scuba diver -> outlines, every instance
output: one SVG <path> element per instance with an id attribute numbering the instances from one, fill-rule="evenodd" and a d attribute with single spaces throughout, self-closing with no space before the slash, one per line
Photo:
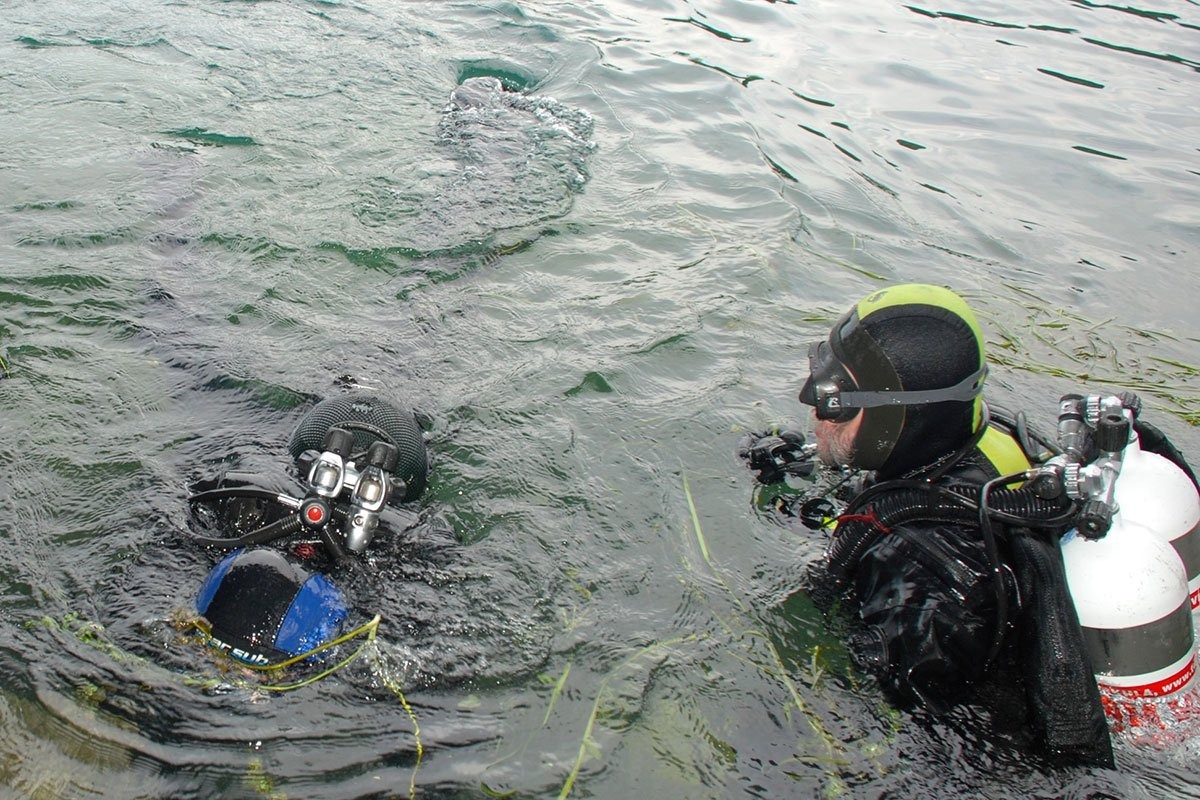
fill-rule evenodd
<path id="1" fill-rule="evenodd" d="M 1080 621 L 1085 609 L 1074 597 L 1082 572 L 1064 567 L 1066 540 L 1101 541 L 1120 516 L 1112 493 L 1128 441 L 1169 460 L 1194 498 L 1197 481 L 1186 461 L 1160 431 L 1136 417 L 1141 406 L 1131 394 L 1102 402 L 1068 394 L 1060 403 L 1059 440 L 1040 435 L 1023 417 L 988 405 L 982 396 L 987 369 L 982 331 L 963 298 L 942 287 L 909 283 L 874 292 L 850 308 L 808 353 L 809 373 L 798 399 L 812 408 L 814 444 L 793 430 L 746 436 L 737 448 L 763 485 L 780 485 L 788 475 L 809 476 L 818 462 L 844 476 L 831 497 L 776 496 L 777 509 L 831 535 L 824 556 L 808 568 L 803 587 L 826 612 L 840 600 L 853 616 L 849 647 L 856 664 L 876 676 L 893 700 L 943 713 L 990 680 L 1023 688 L 1032 732 L 1050 758 L 1061 763 L 1113 766 L 1110 699 L 1101 695 L 1097 680 L 1113 671 L 1112 653 L 1132 655 L 1146 642 L 1116 625 Z M 1177 681 L 1190 679 L 1195 649 L 1186 585 L 1169 599 L 1170 652 L 1163 655 Z M 1167 547 L 1171 580 L 1177 585 L 1184 565 Z"/>
<path id="2" fill-rule="evenodd" d="M 232 472 L 196 484 L 189 499 L 197 525 L 206 532 L 192 536 L 199 545 L 231 551 L 211 571 L 196 594 L 194 627 L 209 645 L 251 669 L 275 669 L 309 659 L 377 623 L 379 618 L 347 634 L 343 630 L 350 614 L 350 603 L 328 574 L 366 551 L 381 528 L 399 530 L 409 527 L 401 516 L 403 507 L 419 498 L 426 484 L 428 460 L 422 432 L 414 414 L 376 396 L 360 393 L 322 400 L 306 413 L 292 435 L 288 449 L 295 463 L 298 488 L 264 486 L 262 477 Z M 291 540 L 288 552 L 259 546 L 282 539 Z"/>

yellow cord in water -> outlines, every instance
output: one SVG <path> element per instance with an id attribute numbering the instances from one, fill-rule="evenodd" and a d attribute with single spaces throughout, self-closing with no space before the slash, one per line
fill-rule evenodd
<path id="1" fill-rule="evenodd" d="M 312 654 L 346 641 L 366 633 L 366 640 L 348 656 L 332 666 L 316 674 L 302 680 L 288 684 L 265 685 L 261 687 L 266 690 L 282 692 L 300 688 L 318 681 L 339 670 L 353 661 L 374 641 L 380 618 L 378 613 L 371 621 L 340 637 L 305 654 L 275 665 L 277 669 L 293 663 Z"/>
<path id="2" fill-rule="evenodd" d="M 326 650 L 366 634 L 366 639 L 353 653 L 330 667 L 300 681 L 288 684 L 263 685 L 258 687 L 270 691 L 287 691 L 311 684 L 341 669 L 357 658 L 374 639 L 381 619 L 377 613 L 371 620 L 343 635 L 301 654 L 277 663 L 265 665 L 257 665 L 238 662 L 239 666 L 247 669 L 264 672 L 276 671 L 287 667 Z M 198 632 L 208 645 L 212 640 L 211 628 L 203 618 L 188 619 L 188 624 Z"/>
<path id="3" fill-rule="evenodd" d="M 366 639 L 353 653 L 325 670 L 302 680 L 287 684 L 267 684 L 256 687 L 264 690 L 282 692 L 297 689 L 314 683 L 341 669 L 360 656 L 374 640 L 381 620 L 380 614 L 376 614 L 370 621 L 339 637 L 304 653 L 274 664 L 266 665 L 238 664 L 242 667 L 262 672 L 268 672 L 283 669 L 323 651 L 366 634 Z M 377 664 L 379 676 L 386 687 L 396 696 L 412 723 L 416 755 L 409 787 L 409 798 L 416 798 L 416 775 L 423 758 L 423 747 L 418 719 L 399 684 L 388 676 L 387 671 Z M 188 619 L 185 624 L 194 628 L 205 639 L 206 645 L 212 638 L 210 625 L 203 617 Z"/>
<path id="4" fill-rule="evenodd" d="M 331 667 L 306 679 L 289 684 L 259 685 L 255 688 L 271 691 L 290 691 L 313 683 L 344 667 L 360 656 L 375 639 L 382 616 L 376 614 L 372 619 L 351 631 L 321 646 L 281 663 L 267 666 L 241 665 L 261 670 L 277 670 L 320 652 L 365 634 L 367 638 L 354 652 Z M 70 613 L 60 621 L 49 617 L 27 621 L 25 625 L 28 629 L 36 625 L 72 633 L 82 642 L 100 650 L 119 662 L 131 661 L 145 662 L 141 657 L 125 653 L 106 638 L 103 627 L 82 620 Z M 416 775 L 422 761 L 424 751 L 418 719 L 399 684 L 388 676 L 383 664 L 375 663 L 377 671 L 382 681 L 397 698 L 412 723 L 416 756 L 409 787 L 409 798 L 416 798 Z M 211 627 L 203 617 L 174 615 L 171 622 L 179 632 L 195 629 L 206 642 L 211 639 Z M 218 680 L 183 676 L 184 685 L 212 688 L 220 684 Z"/>
<path id="5" fill-rule="evenodd" d="M 398 683 L 390 678 L 382 667 L 379 672 L 382 681 L 393 693 L 397 697 L 412 723 L 416 754 L 416 758 L 410 780 L 409 793 L 410 798 L 416 798 L 416 776 L 423 757 L 423 746 L 420 735 L 420 727 L 415 713 L 405 696 Z"/>

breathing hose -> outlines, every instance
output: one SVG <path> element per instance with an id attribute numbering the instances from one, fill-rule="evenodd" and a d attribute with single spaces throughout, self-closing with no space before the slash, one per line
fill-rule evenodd
<path id="1" fill-rule="evenodd" d="M 188 499 L 190 503 L 209 502 L 227 499 L 254 499 L 272 501 L 287 508 L 293 512 L 282 518 L 237 537 L 209 537 L 192 533 L 193 540 L 202 546 L 229 549 L 265 543 L 296 534 L 308 528 L 299 512 L 303 502 L 288 495 L 253 487 L 222 487 L 193 494 Z M 321 525 L 318 534 L 329 555 L 336 561 L 344 560 L 348 554 L 328 525 Z M 340 525 L 345 523 L 348 513 L 346 509 L 333 505 L 329 510 L 330 521 Z"/>
<path id="2" fill-rule="evenodd" d="M 1046 499 L 1030 488 L 989 490 L 983 503 L 983 494 L 976 486 L 944 487 L 931 485 L 922 481 L 900 479 L 882 482 L 867 489 L 841 515 L 830 544 L 827 562 L 830 573 L 840 581 L 847 581 L 865 552 L 893 527 L 915 521 L 973 525 L 985 520 L 1041 528 L 1053 528 L 1069 523 L 1075 515 L 1075 506 L 1062 498 Z M 992 483 L 1008 483 L 1027 474 L 1020 473 L 999 479 Z"/>
<path id="3" fill-rule="evenodd" d="M 209 537 L 193 534 L 192 538 L 197 543 L 207 547 L 232 548 L 261 544 L 291 535 L 300 531 L 304 527 L 298 516 L 293 514 L 238 537 Z"/>

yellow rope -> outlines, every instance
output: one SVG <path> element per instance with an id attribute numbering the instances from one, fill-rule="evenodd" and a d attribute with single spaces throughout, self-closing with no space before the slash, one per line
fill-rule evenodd
<path id="1" fill-rule="evenodd" d="M 423 757 L 423 746 L 420 734 L 420 728 L 417 717 L 399 685 L 387 675 L 386 671 L 381 668 L 379 672 L 383 682 L 393 693 L 397 697 L 412 723 L 416 752 L 416 758 L 410 779 L 409 792 L 409 798 L 416 798 L 416 776 Z"/>
<path id="2" fill-rule="evenodd" d="M 302 680 L 286 684 L 267 684 L 256 687 L 262 690 L 284 692 L 310 685 L 341 669 L 359 657 L 375 639 L 381 616 L 377 613 L 371 620 L 341 636 L 304 653 L 270 665 L 237 664 L 242 667 L 262 672 L 268 672 L 280 670 L 326 650 L 366 634 L 366 639 L 354 652 L 330 667 Z M 376 664 L 382 682 L 398 699 L 412 724 L 415 743 L 416 757 L 409 785 L 409 798 L 416 798 L 416 775 L 422 761 L 424 752 L 419 723 L 417 716 L 399 684 L 388 676 L 386 669 Z M 208 644 L 212 640 L 211 627 L 203 617 L 195 617 L 185 621 L 187 626 L 195 629 Z"/>
<path id="3" fill-rule="evenodd" d="M 270 684 L 259 687 L 266 690 L 282 692 L 300 688 L 318 681 L 339 670 L 353 661 L 374 641 L 380 617 L 376 615 L 372 620 L 352 632 L 310 652 L 317 652 L 340 642 L 347 641 L 365 632 L 367 636 L 363 643 L 352 653 L 334 665 L 305 679 L 288 684 Z M 275 666 L 280 667 L 290 663 L 296 663 L 294 659 Z"/>
<path id="4" fill-rule="evenodd" d="M 282 692 L 294 690 L 314 683 L 345 667 L 357 658 L 374 642 L 381 619 L 377 613 L 372 619 L 343 635 L 307 652 L 276 664 L 261 666 L 244 664 L 237 662 L 239 666 L 260 671 L 278 670 L 333 647 L 364 635 L 366 639 L 355 651 L 332 666 L 309 677 L 289 684 L 250 684 L 251 688 Z M 100 626 L 79 620 L 72 614 L 60 621 L 47 617 L 26 622 L 26 627 L 37 625 L 69 631 L 84 643 L 102 650 L 118 661 L 130 659 L 140 662 L 145 661 L 140 657 L 126 654 L 109 641 Z M 412 724 L 415 743 L 416 758 L 409 784 L 409 798 L 416 799 L 416 776 L 423 759 L 424 750 L 417 716 L 399 684 L 389 677 L 382 664 L 375 662 L 381 680 L 398 699 Z M 171 622 L 180 633 L 193 628 L 207 643 L 212 639 L 210 624 L 204 617 L 173 615 Z M 184 685 L 212 688 L 224 682 L 218 679 L 208 679 L 195 676 L 183 676 Z"/>
<path id="5" fill-rule="evenodd" d="M 275 691 L 286 691 L 308 685 L 333 673 L 354 661 L 375 638 L 381 616 L 377 613 L 371 620 L 343 635 L 301 654 L 277 663 L 265 665 L 257 665 L 237 662 L 239 667 L 262 672 L 278 671 L 326 650 L 366 634 L 366 640 L 351 654 L 334 665 L 306 679 L 290 684 L 264 685 L 259 688 Z M 187 620 L 185 624 L 197 631 L 208 645 L 213 641 L 211 627 L 205 619 L 200 617 Z"/>

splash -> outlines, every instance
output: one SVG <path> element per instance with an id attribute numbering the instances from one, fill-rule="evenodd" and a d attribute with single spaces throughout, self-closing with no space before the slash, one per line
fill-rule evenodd
<path id="1" fill-rule="evenodd" d="M 498 77 L 469 77 L 451 93 L 438 126 L 438 143 L 450 151 L 459 168 L 438 191 L 424 216 L 425 230 L 418 248 L 428 250 L 444 244 L 448 236 L 479 238 L 497 231 L 537 224 L 566 215 L 589 177 L 586 160 L 593 148 L 593 119 L 587 112 L 564 105 L 555 99 L 506 90 Z"/>

